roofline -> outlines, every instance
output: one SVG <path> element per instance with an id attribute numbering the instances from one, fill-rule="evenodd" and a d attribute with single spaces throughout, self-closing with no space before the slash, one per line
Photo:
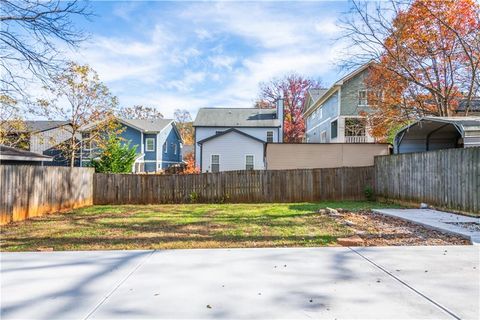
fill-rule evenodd
<path id="1" fill-rule="evenodd" d="M 370 67 L 373 62 L 372 60 L 353 71 L 343 77 L 332 85 L 325 94 L 320 97 L 312 106 L 304 111 L 304 116 L 307 116 L 311 114 L 313 110 L 317 109 L 319 105 L 320 105 L 324 102 L 331 96 L 346 82 L 352 78 L 356 76 L 365 70 L 369 67 Z"/>
<path id="2" fill-rule="evenodd" d="M 3 160 L 10 160 L 29 161 L 45 161 L 49 162 L 53 161 L 53 158 L 51 157 L 39 155 L 37 156 L 31 156 L 11 155 L 4 155 L 0 154 L 0 161 Z"/>
<path id="3" fill-rule="evenodd" d="M 252 136 L 246 133 L 241 131 L 234 128 L 231 128 L 227 130 L 214 135 L 206 138 L 197 142 L 197 144 L 201 145 L 206 142 L 210 140 L 214 139 L 229 133 L 232 132 L 238 133 L 252 139 L 262 143 L 263 144 L 267 143 L 266 142 L 262 140 Z"/>
<path id="4" fill-rule="evenodd" d="M 304 111 L 304 116 L 308 116 L 309 115 L 316 109 L 336 92 L 339 90 L 340 87 L 341 86 L 336 84 L 331 87 L 328 90 L 325 94 L 314 103 L 311 107 Z"/>
<path id="5" fill-rule="evenodd" d="M 259 125 L 241 126 L 224 126 L 206 125 L 192 125 L 193 127 L 206 128 L 280 128 L 281 126 L 282 125 L 274 126 Z M 279 120 L 277 119 L 269 119 L 272 120 Z"/>

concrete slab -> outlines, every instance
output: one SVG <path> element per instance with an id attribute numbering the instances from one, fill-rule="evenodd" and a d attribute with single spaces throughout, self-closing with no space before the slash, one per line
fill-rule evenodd
<path id="1" fill-rule="evenodd" d="M 480 255 L 480 246 L 443 246 L 441 247 L 413 247 L 352 248 L 377 265 L 383 268 L 402 281 L 411 286 L 429 298 L 443 306 L 462 319 L 480 319 L 480 275 L 479 271 Z"/>
<path id="2" fill-rule="evenodd" d="M 0 316 L 1 320 L 12 319 L 83 319 L 111 291 L 142 261 L 154 251 L 94 251 L 92 252 L 40 252 L 18 253 L 0 253 Z"/>
<path id="3" fill-rule="evenodd" d="M 313 317 L 342 318 L 449 318 L 448 314 L 415 294 L 347 248 L 322 248 L 318 249 L 251 249 L 158 251 L 133 275 L 92 315 L 91 319 L 122 318 L 258 318 L 308 318 Z"/>
<path id="4" fill-rule="evenodd" d="M 471 240 L 472 244 L 480 245 L 480 217 L 476 218 L 435 210 L 427 209 L 373 209 L 374 212 L 403 219 L 409 221 L 437 230 L 459 235 Z"/>
<path id="5" fill-rule="evenodd" d="M 201 250 L 135 251 L 12 253 L 1 253 L 1 299 L 2 319 L 122 319 L 185 318 L 296 318 L 441 319 L 459 318 L 458 313 L 467 318 L 478 315 L 478 287 L 474 285 L 479 279 L 469 268 L 478 264 L 478 251 L 472 251 L 472 247 L 457 247 L 354 248 L 223 249 Z M 386 271 L 397 266 L 403 267 L 406 284 Z M 423 271 L 427 266 L 432 269 L 433 276 Z M 450 295 L 459 295 L 458 299 L 444 300 Z M 442 250 L 447 250 L 448 254 L 437 257 Z M 436 268 L 432 264 L 438 263 L 444 266 Z M 425 256 L 425 261 L 419 260 L 418 256 Z M 442 276 L 436 283 L 434 278 Z"/>

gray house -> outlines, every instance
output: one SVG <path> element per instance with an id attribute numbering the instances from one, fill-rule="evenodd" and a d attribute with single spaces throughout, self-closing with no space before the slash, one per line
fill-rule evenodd
<path id="1" fill-rule="evenodd" d="M 16 135 L 21 140 L 18 144 L 17 147 L 24 149 L 37 154 L 40 154 L 52 157 L 45 165 L 60 166 L 65 166 L 69 165 L 69 161 L 64 156 L 59 146 L 69 142 L 72 136 L 72 129 L 70 123 L 65 121 L 33 120 L 35 121 L 25 121 L 22 126 L 13 132 L 12 135 Z M 77 158 L 74 165 L 78 166 L 79 162 Z M 76 137 L 77 140 L 81 139 L 79 134 Z"/>
<path id="2" fill-rule="evenodd" d="M 309 91 L 304 107 L 304 114 L 306 129 L 306 143 L 371 143 L 375 142 L 374 138 L 369 135 L 364 117 L 360 116 L 362 112 L 370 112 L 368 97 L 368 92 L 364 83 L 365 76 L 367 75 L 370 64 L 366 64 L 352 72 L 336 82 L 333 86 L 328 89 L 314 89 Z"/>
<path id="3" fill-rule="evenodd" d="M 480 147 L 480 116 L 470 116 L 466 117 L 425 117 L 401 129 L 396 135 L 394 141 L 394 154 L 404 153 L 419 152 L 453 148 Z"/>
<path id="4" fill-rule="evenodd" d="M 46 165 L 51 163 L 53 159 L 52 157 L 24 150 L 3 145 L 0 145 L 0 164 L 7 165 Z"/>

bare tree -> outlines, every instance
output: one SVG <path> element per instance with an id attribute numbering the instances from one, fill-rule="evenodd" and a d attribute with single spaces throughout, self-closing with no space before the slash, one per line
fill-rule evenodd
<path id="1" fill-rule="evenodd" d="M 189 111 L 185 109 L 176 109 L 174 112 L 174 119 L 181 135 L 182 140 L 185 144 L 190 145 L 194 143 L 194 132 L 192 119 L 191 115 Z"/>
<path id="2" fill-rule="evenodd" d="M 385 99 L 390 103 L 394 101 L 393 107 L 399 108 L 403 116 L 421 116 L 427 114 L 449 116 L 456 107 L 460 98 L 471 100 L 479 91 L 479 55 L 480 23 L 479 4 L 471 0 L 451 0 L 439 1 L 417 0 L 392 0 L 372 3 L 358 0 L 351 0 L 352 8 L 344 17 L 340 23 L 344 31 L 342 39 L 348 41 L 348 53 L 343 65 L 348 68 L 359 66 L 371 61 L 376 62 L 375 77 L 370 83 L 372 89 L 386 93 L 394 91 L 397 96 Z"/>
<path id="3" fill-rule="evenodd" d="M 68 132 L 69 141 L 59 146 L 64 156 L 70 161 L 70 165 L 73 167 L 82 143 L 89 146 L 98 145 L 103 142 L 108 133 L 113 133 L 120 129 L 114 118 L 115 111 L 118 103 L 116 97 L 111 94 L 109 90 L 100 80 L 96 72 L 88 66 L 69 63 L 67 68 L 53 78 L 53 85 L 47 88 L 51 96 L 44 99 L 38 99 L 37 105 L 40 111 L 40 115 L 53 119 L 64 119 L 69 121 L 70 126 L 65 128 Z M 80 137 L 82 131 L 87 131 L 88 133 Z"/>
<path id="4" fill-rule="evenodd" d="M 121 108 L 117 113 L 120 118 L 131 119 L 163 119 L 164 117 L 162 113 L 155 108 L 153 107 L 148 107 L 141 105 L 136 105 L 132 107 Z"/>
<path id="5" fill-rule="evenodd" d="M 25 129 L 26 129 L 25 124 L 22 119 L 23 119 L 22 110 L 17 106 L 17 101 L 5 95 L 0 95 L 0 144 L 11 146 L 19 147 L 24 143 L 26 138 Z"/>
<path id="6" fill-rule="evenodd" d="M 60 45 L 75 46 L 85 38 L 85 34 L 80 30 L 76 28 L 72 20 L 72 16 L 89 16 L 90 14 L 87 10 L 87 2 L 74 0 L 69 1 L 55 0 L 0 0 L 0 22 L 1 26 L 0 33 L 0 95 L 14 98 L 27 96 L 25 86 L 28 81 L 34 78 L 45 82 L 49 80 L 49 75 L 56 73 L 62 66 Z"/>

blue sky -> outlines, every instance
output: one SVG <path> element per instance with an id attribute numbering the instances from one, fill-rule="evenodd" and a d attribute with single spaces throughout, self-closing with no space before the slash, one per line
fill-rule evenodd
<path id="1" fill-rule="evenodd" d="M 277 2 L 181 2 L 145 1 L 103 1 L 91 3 L 91 9 L 96 15 L 89 21 L 80 21 L 79 26 L 91 34 L 91 38 L 71 55 L 71 59 L 91 65 L 118 98 L 122 106 L 141 104 L 158 108 L 166 117 L 171 117 L 175 108 L 187 108 L 194 116 L 199 107 L 251 107 L 258 94 L 258 83 L 293 71 L 322 81 L 328 86 L 341 75 L 336 64 L 340 56 L 340 45 L 333 40 L 340 34 L 335 22 L 341 13 L 347 10 L 348 3 L 344 1 Z"/>

